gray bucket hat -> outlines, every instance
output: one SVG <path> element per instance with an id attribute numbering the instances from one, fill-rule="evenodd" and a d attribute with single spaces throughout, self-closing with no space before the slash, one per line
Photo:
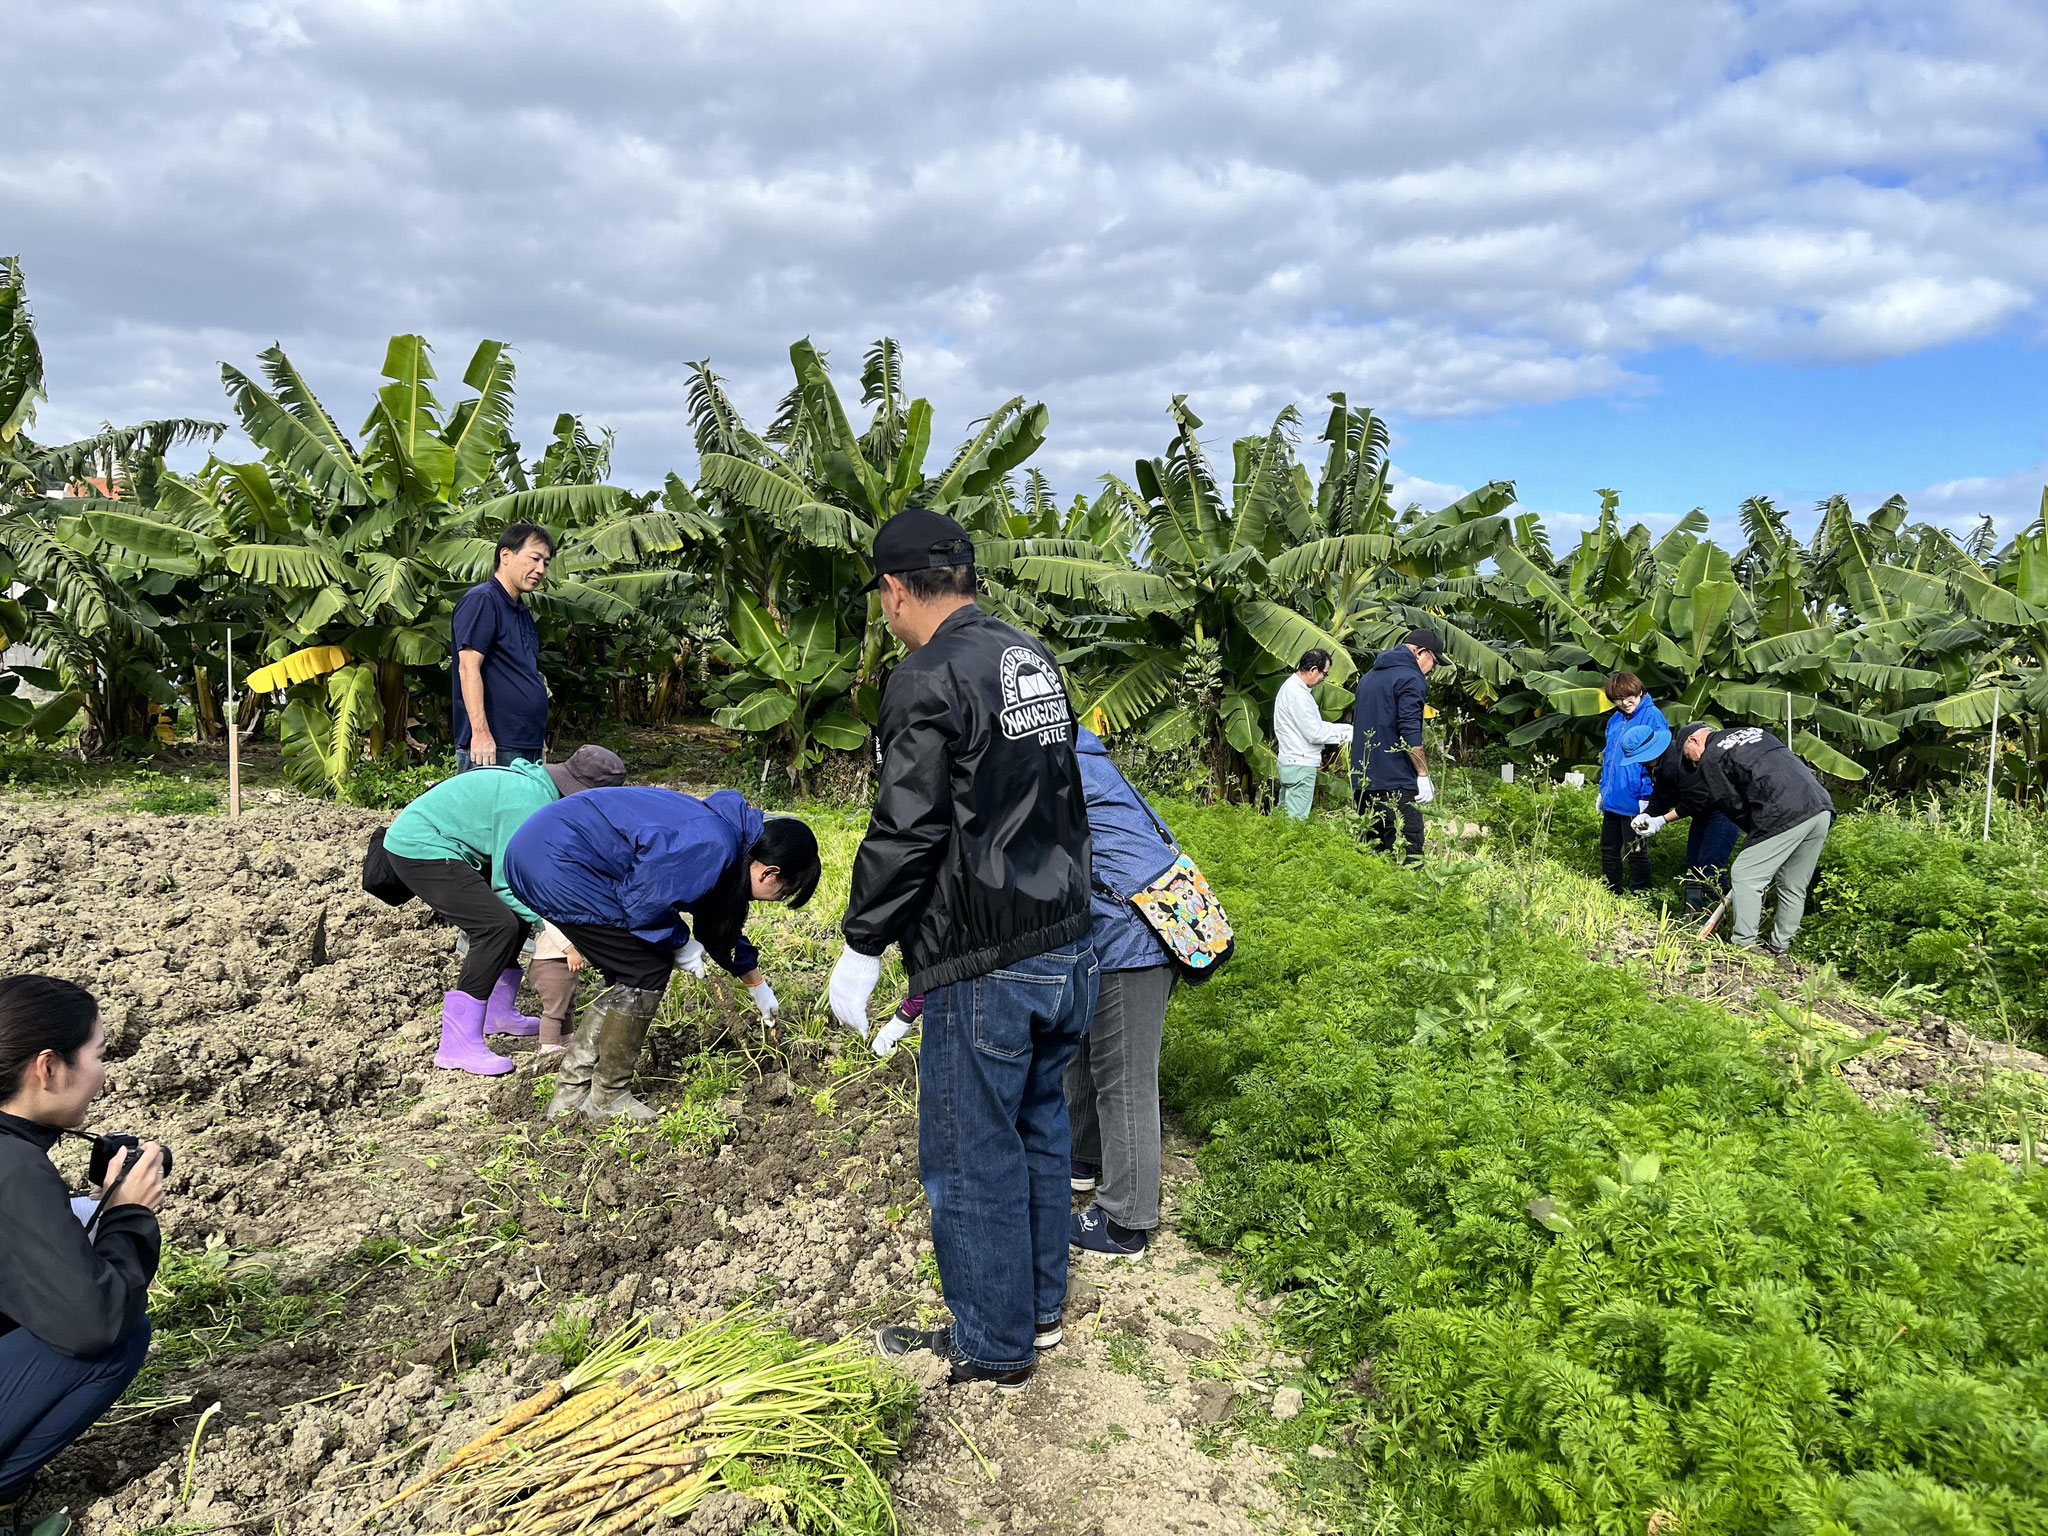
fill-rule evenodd
<path id="1" fill-rule="evenodd" d="M 623 761 L 616 753 L 599 746 L 587 744 L 580 747 L 562 763 L 546 765 L 546 769 L 560 795 L 566 796 L 593 788 L 623 786 L 626 782 L 626 770 Z"/>

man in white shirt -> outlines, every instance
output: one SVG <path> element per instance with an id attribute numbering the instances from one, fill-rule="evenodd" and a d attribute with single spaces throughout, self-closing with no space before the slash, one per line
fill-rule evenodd
<path id="1" fill-rule="evenodd" d="M 1325 721 L 1311 690 L 1326 679 L 1332 660 L 1327 650 L 1315 648 L 1303 653 L 1296 672 L 1281 683 L 1274 705 L 1274 729 L 1278 750 L 1280 797 L 1279 806 L 1288 816 L 1305 820 L 1311 813 L 1322 754 L 1325 746 L 1350 744 L 1352 737 L 1351 725 Z"/>

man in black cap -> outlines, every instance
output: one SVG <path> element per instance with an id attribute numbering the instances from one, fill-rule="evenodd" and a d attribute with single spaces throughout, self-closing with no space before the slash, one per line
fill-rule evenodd
<path id="1" fill-rule="evenodd" d="M 1685 759 L 1697 767 L 1709 803 L 1735 821 L 1748 837 L 1730 870 L 1733 946 L 1747 948 L 1757 944 L 1764 892 L 1775 884 L 1778 896 L 1772 933 L 1762 949 L 1775 956 L 1784 956 L 1797 933 L 1819 857 L 1835 815 L 1833 800 L 1812 770 L 1777 736 L 1756 726 L 1717 730 L 1701 723 L 1686 724 L 1673 738 Z M 1654 835 L 1671 817 L 1643 813 L 1634 820 L 1639 835 Z"/>
<path id="2" fill-rule="evenodd" d="M 1022 1391 L 1039 1349 L 1057 1345 L 1067 1278 L 1070 1130 L 1062 1084 L 1063 1070 L 1093 1018 L 1098 968 L 1090 945 L 1090 836 L 1071 713 L 1058 665 L 1040 642 L 976 606 L 973 544 L 954 520 L 909 508 L 879 526 L 874 539 L 875 582 L 885 620 L 910 653 L 891 675 L 877 727 L 882 773 L 869 829 L 856 857 L 843 929 L 846 945 L 829 982 L 830 1007 L 843 1025 L 868 1038 L 868 1006 L 889 944 L 901 947 L 911 996 L 923 995 L 918 1154 L 950 1329 L 881 1328 L 875 1342 L 886 1357 L 927 1349 L 949 1362 L 951 1381 L 994 1380 L 1003 1391 Z M 893 1028 L 874 1041 L 884 1055 L 899 1031 Z"/>
<path id="3" fill-rule="evenodd" d="M 1359 812 L 1369 817 L 1379 851 L 1392 852 L 1397 812 L 1403 829 L 1405 858 L 1410 863 L 1421 860 L 1425 832 L 1419 807 L 1434 799 L 1434 785 L 1428 774 L 1423 745 L 1423 724 L 1428 674 L 1435 668 L 1442 651 L 1442 639 L 1436 630 L 1420 628 L 1410 631 L 1400 644 L 1381 652 L 1357 683 L 1353 720 L 1352 769 L 1354 794 Z"/>

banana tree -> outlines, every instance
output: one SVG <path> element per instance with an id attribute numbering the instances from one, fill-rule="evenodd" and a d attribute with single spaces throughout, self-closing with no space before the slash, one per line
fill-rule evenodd
<path id="1" fill-rule="evenodd" d="M 1897 784 L 1908 782 L 1898 767 L 1940 749 L 1928 736 L 1895 750 L 1909 726 L 1970 713 L 1967 668 L 1942 670 L 1941 657 L 1971 655 L 1980 640 L 1956 622 L 1964 586 L 2001 613 L 2017 612 L 2016 599 L 2000 590 L 1937 529 L 1903 529 L 1906 507 L 1897 497 L 1860 522 L 1840 497 L 1823 504 L 1814 540 L 1802 548 L 1768 500 L 1754 498 L 1740 509 L 1748 544 L 1733 557 L 1705 538 L 1706 518 L 1696 510 L 1659 539 L 1640 525 L 1621 530 L 1613 493 L 1603 493 L 1602 515 L 1568 563 L 1538 562 L 1511 536 L 1495 552 L 1507 607 L 1523 595 L 1536 599 L 1511 652 L 1524 689 L 1501 703 L 1527 716 L 1506 732 L 1514 745 L 1545 740 L 1566 755 L 1592 756 L 1598 718 L 1609 706 L 1599 684 L 1611 669 L 1636 671 L 1674 718 L 1752 722 L 1778 731 L 1813 766 L 1844 780 L 1861 780 L 1882 763 Z"/>
<path id="2" fill-rule="evenodd" d="M 733 607 L 731 638 L 715 642 L 715 652 L 731 669 L 721 693 L 727 703 L 713 714 L 715 722 L 730 729 L 756 734 L 779 732 L 794 746 L 785 768 L 793 788 L 827 749 L 857 749 L 869 734 L 869 725 L 849 708 L 861 649 L 856 641 L 841 645 L 831 604 L 815 604 L 792 615 L 786 625 L 779 625 L 760 606 L 742 594 Z"/>
<path id="3" fill-rule="evenodd" d="M 156 510 L 96 506 L 85 519 L 111 559 L 144 568 L 180 571 L 216 589 L 237 592 L 261 656 L 273 660 L 317 646 L 336 646 L 364 670 L 292 684 L 283 721 L 289 756 L 306 785 L 334 788 L 352 771 L 357 738 L 372 757 L 406 733 L 415 696 L 444 691 L 452 610 L 463 590 L 490 575 L 494 532 L 514 520 L 553 522 L 562 530 L 559 556 L 534 610 L 544 623 L 619 623 L 635 617 L 635 571 L 618 569 L 683 543 L 670 513 L 654 508 L 618 517 L 625 493 L 608 485 L 554 484 L 508 491 L 501 472 L 515 376 L 507 347 L 492 340 L 478 345 L 463 376 L 473 394 L 445 409 L 435 394 L 430 348 L 421 336 L 400 335 L 387 346 L 381 386 L 354 443 L 279 347 L 259 354 L 260 381 L 227 364 L 222 375 L 246 432 L 265 454 L 259 462 L 210 462 L 196 476 L 166 478 Z"/>
<path id="4" fill-rule="evenodd" d="M 1007 478 L 1044 442 L 1045 407 L 1012 398 L 981 420 L 936 474 L 927 474 L 933 415 L 928 401 L 905 394 L 898 344 L 884 337 L 863 358 L 861 406 L 872 414 L 858 434 L 831 380 L 824 358 L 807 338 L 789 349 L 795 381 L 765 434 L 749 428 L 707 363 L 695 363 L 690 403 L 701 472 L 694 490 L 672 476 L 662 498 L 696 546 L 712 556 L 710 578 L 729 636 L 714 654 L 731 670 L 721 687 L 720 722 L 747 733 L 797 781 L 827 748 L 852 749 L 864 741 L 876 717 L 880 674 L 894 647 L 874 596 L 859 593 L 871 575 L 872 534 L 879 523 L 911 504 L 953 515 L 971 529 L 987 521 L 1005 499 Z"/>
<path id="5" fill-rule="evenodd" d="M 217 422 L 178 418 L 114 427 L 63 445 L 40 444 L 29 435 L 43 391 L 43 360 L 18 261 L 0 257 L 0 653 L 20 644 L 37 659 L 0 667 L 0 734 L 24 733 L 48 742 L 83 716 L 78 745 L 89 755 L 114 742 L 154 735 L 152 718 L 179 703 L 173 676 L 184 637 L 169 621 L 177 616 L 176 579 L 162 571 L 123 572 L 109 569 L 78 514 L 86 506 L 112 504 L 149 508 L 158 496 L 164 454 L 176 445 L 216 440 L 225 428 Z M 90 498 L 65 494 L 72 489 L 97 491 Z"/>
<path id="6" fill-rule="evenodd" d="M 1126 508 L 1137 537 L 1098 540 L 1094 548 L 1071 537 L 1030 537 L 1000 546 L 995 564 L 1063 612 L 1072 640 L 1061 659 L 1073 669 L 1077 707 L 1103 733 L 1134 732 L 1153 750 L 1197 752 L 1219 794 L 1245 796 L 1277 767 L 1266 729 L 1276 686 L 1310 647 L 1330 650 L 1334 663 L 1320 699 L 1326 709 L 1343 709 L 1357 662 L 1421 623 L 1443 629 L 1460 677 L 1483 693 L 1513 675 L 1498 652 L 1459 621 L 1464 597 L 1514 498 L 1511 484 L 1496 482 L 1436 513 L 1395 512 L 1387 498 L 1386 427 L 1371 412 L 1332 395 L 1321 470 L 1313 480 L 1293 452 L 1299 412 L 1284 409 L 1268 431 L 1235 440 L 1227 501 L 1199 445 L 1200 418 L 1177 396 L 1168 411 L 1177 429 L 1164 457 L 1139 462 L 1130 483 L 1108 476 L 1104 501 Z"/>

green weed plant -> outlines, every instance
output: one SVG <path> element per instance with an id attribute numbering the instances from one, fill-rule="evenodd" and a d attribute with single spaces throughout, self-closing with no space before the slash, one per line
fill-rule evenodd
<path id="1" fill-rule="evenodd" d="M 1183 1216 L 1197 1238 L 1231 1248 L 1257 1282 L 1286 1294 L 1279 1321 L 1323 1381 L 1353 1392 L 1357 1451 L 1413 1532 L 1974 1533 L 2048 1530 L 2048 1180 L 1980 1154 L 1955 1165 L 1933 1154 L 1916 1119 L 1867 1110 L 1782 1019 L 1745 1021 L 1691 999 L 1653 995 L 1636 975 L 1589 957 L 1568 916 L 1492 868 L 1435 864 L 1415 873 L 1357 850 L 1339 824 L 1295 826 L 1225 808 L 1174 807 L 1168 817 L 1222 896 L 1238 929 L 1238 957 L 1208 985 L 1179 994 L 1169 1021 L 1164 1071 L 1169 1098 L 1210 1141 Z"/>

